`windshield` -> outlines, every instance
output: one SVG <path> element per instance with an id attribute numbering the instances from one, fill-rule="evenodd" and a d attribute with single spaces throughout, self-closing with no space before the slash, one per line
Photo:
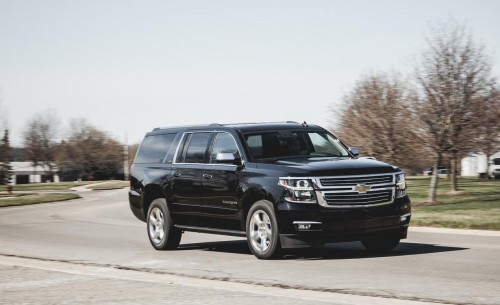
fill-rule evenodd
<path id="1" fill-rule="evenodd" d="M 253 133 L 245 134 L 245 140 L 253 159 L 275 159 L 295 157 L 349 157 L 349 154 L 340 141 L 324 131 L 303 131 L 282 130 L 274 131 Z"/>

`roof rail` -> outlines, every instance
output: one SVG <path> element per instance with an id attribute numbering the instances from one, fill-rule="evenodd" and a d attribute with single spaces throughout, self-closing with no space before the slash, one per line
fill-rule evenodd
<path id="1" fill-rule="evenodd" d="M 274 122 L 254 122 L 234 123 L 228 123 L 224 124 L 218 123 L 205 124 L 189 125 L 172 126 L 164 127 L 157 127 L 152 130 L 156 131 L 164 129 L 173 128 L 195 127 L 204 127 L 208 126 L 213 127 L 221 127 L 229 125 L 241 125 L 262 124 L 285 124 L 283 123 L 292 124 L 301 124 L 295 121 L 276 121 Z"/>
<path id="2" fill-rule="evenodd" d="M 155 131 L 162 130 L 164 129 L 177 128 L 181 128 L 198 127 L 205 127 L 210 125 L 204 124 L 194 124 L 192 125 L 183 125 L 171 126 L 157 127 L 152 130 Z"/>
<path id="3" fill-rule="evenodd" d="M 218 126 L 235 125 L 242 125 L 261 124 L 281 124 L 286 123 L 295 124 L 299 124 L 298 122 L 294 121 L 276 121 L 272 122 L 246 122 L 228 123 L 223 124 L 217 123 L 213 123 L 208 126 Z"/>

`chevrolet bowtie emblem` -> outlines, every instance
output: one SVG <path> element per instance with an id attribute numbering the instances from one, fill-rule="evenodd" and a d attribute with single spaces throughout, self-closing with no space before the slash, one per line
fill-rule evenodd
<path id="1" fill-rule="evenodd" d="M 363 184 L 357 184 L 357 185 L 353 187 L 353 191 L 357 191 L 359 193 L 365 193 L 371 189 L 371 186 Z"/>

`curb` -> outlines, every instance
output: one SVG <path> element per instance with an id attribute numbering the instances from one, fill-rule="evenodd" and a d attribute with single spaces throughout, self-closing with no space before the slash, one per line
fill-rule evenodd
<path id="1" fill-rule="evenodd" d="M 409 232 L 432 233 L 448 234 L 459 235 L 464 235 L 481 236 L 496 237 L 500 237 L 500 231 L 479 230 L 469 229 L 456 229 L 446 228 L 424 227 L 411 227 L 410 225 Z"/>

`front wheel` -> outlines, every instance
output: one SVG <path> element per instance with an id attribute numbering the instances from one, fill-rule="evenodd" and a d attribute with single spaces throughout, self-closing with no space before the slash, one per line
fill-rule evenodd
<path id="1" fill-rule="evenodd" d="M 260 259 L 267 259 L 276 258 L 280 256 L 282 252 L 281 246 L 279 241 L 278 226 L 273 206 L 271 202 L 264 200 L 256 202 L 250 209 L 246 221 L 246 227 L 247 241 L 250 249 L 255 256 Z"/>
<path id="2" fill-rule="evenodd" d="M 384 238 L 370 239 L 362 240 L 361 242 L 366 249 L 371 252 L 378 253 L 386 253 L 391 251 L 395 248 L 396 248 L 400 241 L 400 238 L 392 237 L 387 237 L 389 238 Z"/>
<path id="3" fill-rule="evenodd" d="M 167 250 L 176 249 L 180 243 L 182 232 L 178 229 L 174 227 L 170 215 L 167 205 L 166 200 L 161 198 L 153 200 L 149 208 L 147 219 L 147 230 L 150 241 L 153 247 L 158 250 Z"/>

